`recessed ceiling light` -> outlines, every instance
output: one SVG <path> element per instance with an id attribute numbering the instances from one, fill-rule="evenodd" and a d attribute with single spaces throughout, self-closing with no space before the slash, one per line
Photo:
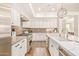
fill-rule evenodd
<path id="1" fill-rule="evenodd" d="M 41 9 L 42 8 L 38 8 L 39 12 Z"/>
<path id="2" fill-rule="evenodd" d="M 50 9 L 53 11 L 55 11 L 55 8 Z"/>

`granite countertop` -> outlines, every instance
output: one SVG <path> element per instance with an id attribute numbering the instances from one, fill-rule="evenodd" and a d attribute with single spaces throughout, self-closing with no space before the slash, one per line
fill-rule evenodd
<path id="1" fill-rule="evenodd" d="M 58 33 L 52 34 L 48 33 L 47 36 L 53 40 L 58 44 L 60 45 L 58 46 L 62 46 L 60 47 L 64 48 L 64 50 L 72 56 L 79 56 L 79 43 L 75 42 L 76 41 L 71 41 L 65 40 L 65 39 L 58 36 Z M 74 38 L 73 37 L 73 39 L 74 39 Z"/>

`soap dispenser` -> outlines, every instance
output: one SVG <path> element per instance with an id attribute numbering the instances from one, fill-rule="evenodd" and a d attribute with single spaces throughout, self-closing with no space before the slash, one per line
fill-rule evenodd
<path id="1" fill-rule="evenodd" d="M 13 40 L 16 39 L 16 32 L 14 28 L 12 30 L 12 38 Z"/>

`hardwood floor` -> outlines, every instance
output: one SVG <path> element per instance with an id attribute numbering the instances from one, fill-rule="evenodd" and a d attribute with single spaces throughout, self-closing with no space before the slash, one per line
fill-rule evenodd
<path id="1" fill-rule="evenodd" d="M 50 54 L 47 48 L 46 47 L 46 42 L 42 41 L 41 42 L 37 41 L 33 41 L 32 43 L 32 47 L 30 51 L 25 55 L 28 56 L 50 56 Z"/>

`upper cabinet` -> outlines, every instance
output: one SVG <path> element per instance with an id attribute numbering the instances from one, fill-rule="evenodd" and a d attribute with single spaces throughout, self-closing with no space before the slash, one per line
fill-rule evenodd
<path id="1" fill-rule="evenodd" d="M 11 16 L 12 22 L 11 20 L 12 24 L 12 25 L 16 26 L 20 26 L 21 24 L 20 17 L 20 13 L 14 8 L 12 8 L 11 11 Z"/>
<path id="2" fill-rule="evenodd" d="M 16 4 L 12 4 L 11 13 L 11 19 L 12 21 L 11 22 L 13 26 L 21 26 L 20 13 L 20 11 L 18 11 L 18 8 Z"/>
<path id="3" fill-rule="evenodd" d="M 28 14 L 24 11 L 26 11 L 22 5 L 23 4 L 19 4 L 13 3 L 15 4 L 12 4 L 11 12 L 12 24 L 12 25 L 17 26 L 22 26 L 22 22 L 25 21 L 23 22 L 28 21 L 28 17 L 26 17 L 27 15 L 25 14 Z"/>
<path id="4" fill-rule="evenodd" d="M 43 18 L 35 18 L 37 19 L 33 19 L 26 23 L 26 22 L 23 23 L 23 27 L 28 28 L 26 27 L 31 28 L 56 28 L 57 26 L 57 19 L 52 19 L 54 18 L 49 19 L 45 18 L 41 19 Z"/>

